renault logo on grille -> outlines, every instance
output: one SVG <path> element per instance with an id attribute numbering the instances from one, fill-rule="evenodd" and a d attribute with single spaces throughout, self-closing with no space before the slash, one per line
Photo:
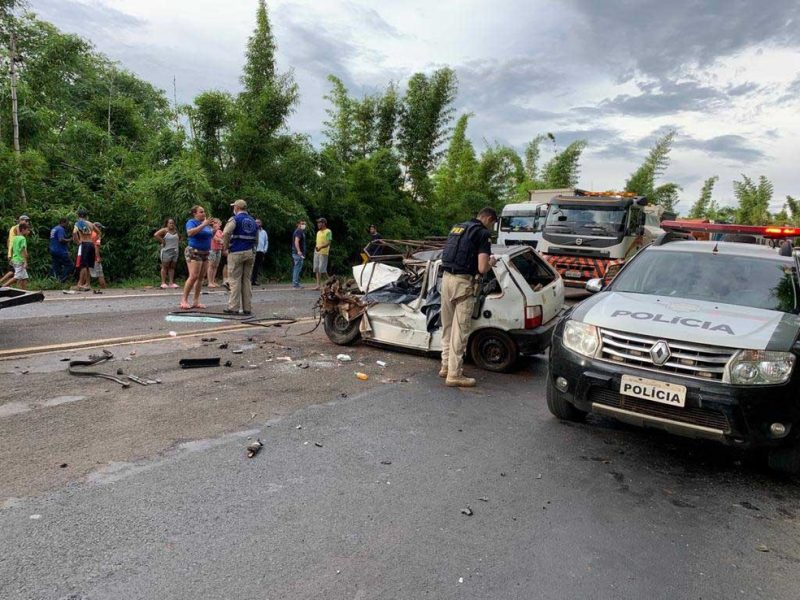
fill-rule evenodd
<path id="1" fill-rule="evenodd" d="M 671 351 L 667 342 L 661 339 L 652 346 L 649 352 L 651 359 L 656 366 L 663 366 L 668 361 L 671 356 Z"/>

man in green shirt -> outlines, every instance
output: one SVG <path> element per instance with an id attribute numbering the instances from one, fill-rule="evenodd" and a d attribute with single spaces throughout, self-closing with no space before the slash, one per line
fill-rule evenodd
<path id="1" fill-rule="evenodd" d="M 10 249 L 11 251 L 11 264 L 13 268 L 13 272 L 3 278 L 0 282 L 0 286 L 5 285 L 16 285 L 21 289 L 26 290 L 29 277 L 27 271 L 28 258 L 27 243 L 27 236 L 30 231 L 30 226 L 26 223 L 21 223 L 17 225 L 17 233 L 11 241 Z"/>

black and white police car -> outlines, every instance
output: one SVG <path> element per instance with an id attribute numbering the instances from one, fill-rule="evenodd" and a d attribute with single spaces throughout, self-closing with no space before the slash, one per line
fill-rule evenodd
<path id="1" fill-rule="evenodd" d="M 547 386 L 547 401 L 550 412 L 562 419 L 581 420 L 590 412 L 608 416 L 634 425 L 656 428 L 680 435 L 710 439 L 746 447 L 768 447 L 770 467 L 787 472 L 800 472 L 800 338 L 800 257 L 784 257 L 766 245 L 677 239 L 669 232 L 630 260 L 607 287 L 601 280 L 591 280 L 586 287 L 597 294 L 569 310 L 556 326 L 552 343 Z"/>

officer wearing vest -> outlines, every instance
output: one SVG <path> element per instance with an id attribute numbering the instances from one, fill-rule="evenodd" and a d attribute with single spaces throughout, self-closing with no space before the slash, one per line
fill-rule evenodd
<path id="1" fill-rule="evenodd" d="M 251 280 L 255 259 L 254 249 L 258 239 L 258 227 L 255 220 L 247 213 L 247 204 L 244 200 L 240 199 L 231 204 L 234 214 L 226 224 L 223 233 L 223 248 L 228 251 L 228 267 L 230 290 L 227 308 L 223 312 L 230 314 L 237 314 L 241 311 L 244 315 L 250 315 L 252 311 L 252 284 Z"/>
<path id="2" fill-rule="evenodd" d="M 444 273 L 441 285 L 442 359 L 439 376 L 445 378 L 447 387 L 473 387 L 476 379 L 463 376 L 463 360 L 470 328 L 475 296 L 475 275 L 487 273 L 496 263 L 496 259 L 491 255 L 491 230 L 498 219 L 496 211 L 488 207 L 482 209 L 475 219 L 453 226 L 448 236 L 442 256 L 442 269 Z"/>

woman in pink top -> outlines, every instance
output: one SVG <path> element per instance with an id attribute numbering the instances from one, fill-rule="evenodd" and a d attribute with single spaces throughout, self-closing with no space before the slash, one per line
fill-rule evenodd
<path id="1" fill-rule="evenodd" d="M 208 287 L 213 288 L 219 287 L 216 283 L 216 276 L 222 255 L 223 245 L 223 234 L 221 221 L 216 218 L 212 220 L 212 226 L 214 233 L 211 242 L 211 250 L 209 256 L 209 261 L 207 273 Z"/>

